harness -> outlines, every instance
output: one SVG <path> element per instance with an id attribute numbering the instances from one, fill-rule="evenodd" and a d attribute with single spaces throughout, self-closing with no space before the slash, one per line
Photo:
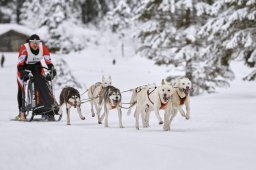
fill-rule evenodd
<path id="1" fill-rule="evenodd" d="M 99 86 L 103 84 L 99 82 L 98 81 L 95 85 L 95 86 L 92 90 L 91 88 L 91 93 L 94 94 L 95 89 Z M 102 86 L 100 91 L 100 93 L 103 88 Z"/>
<path id="2" fill-rule="evenodd" d="M 118 106 L 117 105 L 113 106 L 110 104 L 112 109 L 114 109 Z"/>
<path id="3" fill-rule="evenodd" d="M 160 100 L 160 96 L 159 95 L 159 99 L 161 103 L 160 109 L 164 109 L 167 105 L 169 100 L 165 103 L 162 103 L 161 98 Z M 149 90 L 147 90 L 147 94 L 148 98 L 152 105 L 154 105 L 153 101 L 152 101 L 149 96 L 154 90 L 155 92 L 155 88 L 153 91 L 149 92 Z"/>
<path id="4" fill-rule="evenodd" d="M 176 92 L 179 98 L 180 104 L 181 105 L 183 105 L 187 97 L 187 95 L 183 98 L 180 97 L 177 91 Z"/>
<path id="5" fill-rule="evenodd" d="M 169 100 L 166 103 L 163 103 L 161 102 L 161 106 L 160 106 L 160 109 L 165 109 L 165 107 L 167 106 Z M 161 101 L 161 100 L 160 100 Z"/>
<path id="6" fill-rule="evenodd" d="M 152 105 L 154 105 L 154 104 L 150 98 L 149 96 L 153 91 L 154 93 L 155 89 L 150 92 L 149 93 L 149 89 L 148 88 L 147 93 L 148 98 Z"/>

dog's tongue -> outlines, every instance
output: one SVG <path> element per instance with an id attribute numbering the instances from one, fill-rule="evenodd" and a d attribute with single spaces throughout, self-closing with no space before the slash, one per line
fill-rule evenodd
<path id="1" fill-rule="evenodd" d="M 184 89 L 184 92 L 187 96 L 188 94 L 190 89 L 186 88 L 188 89 Z"/>
<path id="2" fill-rule="evenodd" d="M 118 102 L 118 100 L 112 100 L 112 102 L 115 106 Z"/>

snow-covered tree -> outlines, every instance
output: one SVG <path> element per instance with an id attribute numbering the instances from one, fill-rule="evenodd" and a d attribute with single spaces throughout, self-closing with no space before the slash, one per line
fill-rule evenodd
<path id="1" fill-rule="evenodd" d="M 21 23 L 33 29 L 35 29 L 41 27 L 44 23 L 46 18 L 45 15 L 45 8 L 44 1 L 40 0 L 26 0 L 23 4 L 21 10 L 21 16 L 20 14 Z"/>
<path id="2" fill-rule="evenodd" d="M 211 6 L 210 12 L 208 13 L 211 17 L 200 31 L 200 34 L 205 36 L 210 43 L 209 50 L 209 55 L 218 55 L 222 61 L 228 64 L 230 60 L 234 59 L 243 60 L 247 66 L 254 68 L 256 67 L 256 31 L 256 0 L 232 0 L 218 1 L 216 0 Z M 244 78 L 247 80 L 256 80 L 256 69 Z"/>
<path id="3" fill-rule="evenodd" d="M 132 14 L 131 8 L 129 6 L 126 2 L 126 0 L 120 0 L 116 7 L 112 10 L 107 13 L 105 20 L 106 20 L 105 23 L 107 25 L 111 28 L 112 32 L 117 32 L 127 28 L 129 28 L 129 27 L 131 23 L 131 19 L 133 15 Z"/>
<path id="4" fill-rule="evenodd" d="M 82 12 L 82 22 L 85 24 L 92 23 L 97 24 L 103 17 L 107 12 L 109 9 L 109 4 L 112 4 L 112 2 L 108 0 L 80 0 L 80 4 Z"/>
<path id="5" fill-rule="evenodd" d="M 78 35 L 81 32 L 76 32 L 75 29 L 77 29 L 81 28 L 80 21 L 81 10 L 75 0 L 48 0 L 44 2 L 47 7 L 45 12 L 45 16 L 47 16 L 46 21 L 45 19 L 45 24 L 49 30 L 49 37 L 46 43 L 53 51 L 60 51 L 63 53 L 67 53 L 71 51 L 75 51 L 80 50 L 84 47 L 83 37 Z"/>
<path id="6" fill-rule="evenodd" d="M 25 0 L 1 0 L 0 3 L 0 23 L 10 23 L 8 22 L 15 23 L 20 23 L 20 19 L 21 7 Z"/>
<path id="7" fill-rule="evenodd" d="M 11 15 L 13 11 L 12 10 L 10 7 L 10 1 L 6 0 L 2 0 L 4 1 L 0 1 L 0 23 L 7 23 L 11 21 Z"/>
<path id="8" fill-rule="evenodd" d="M 175 72 L 179 71 L 179 75 L 188 77 L 192 81 L 194 90 L 191 95 L 196 95 L 202 93 L 203 91 L 212 92 L 216 86 L 227 86 L 228 82 L 224 79 L 232 79 L 233 75 L 228 68 L 220 64 L 216 58 L 205 55 L 207 50 L 207 42 L 198 35 L 198 31 L 207 19 L 207 13 L 210 8 L 210 3 L 206 0 L 182 0 L 178 1 L 170 0 L 145 0 L 137 10 L 137 14 L 136 18 L 142 23 L 137 37 L 142 41 L 138 50 L 140 54 L 156 61 L 156 64 L 162 65 L 163 64 L 170 65 L 171 70 Z"/>
<path id="9" fill-rule="evenodd" d="M 58 59 L 56 62 L 55 67 L 57 71 L 57 75 L 55 79 L 54 80 L 54 84 L 57 86 L 54 86 L 58 89 L 61 89 L 65 87 L 65 86 L 69 86 L 79 88 L 80 88 L 81 90 L 82 86 L 77 80 L 72 73 L 67 63 L 62 59 Z"/>

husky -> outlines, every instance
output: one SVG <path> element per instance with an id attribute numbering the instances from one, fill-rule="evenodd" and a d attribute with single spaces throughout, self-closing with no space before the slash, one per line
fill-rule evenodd
<path id="1" fill-rule="evenodd" d="M 135 126 L 139 131 L 139 114 L 141 114 L 143 125 L 143 127 L 149 127 L 149 112 L 154 111 L 157 118 L 158 118 L 159 124 L 163 124 L 163 121 L 159 114 L 159 110 L 164 109 L 165 109 L 168 103 L 168 102 L 171 98 L 174 91 L 173 87 L 171 86 L 163 80 L 162 79 L 162 83 L 160 86 L 156 87 L 148 87 L 140 92 L 137 97 L 137 103 L 135 112 L 135 116 L 136 122 Z"/>
<path id="2" fill-rule="evenodd" d="M 82 120 L 85 120 L 85 118 L 86 117 L 82 116 L 81 109 L 80 105 L 81 107 L 80 95 L 77 89 L 76 89 L 72 87 L 66 87 L 62 89 L 60 96 L 60 113 L 62 116 L 62 106 L 65 105 L 66 105 L 67 121 L 67 125 L 70 125 L 70 111 L 71 107 L 77 108 L 77 111 L 79 115 Z"/>
<path id="3" fill-rule="evenodd" d="M 103 75 L 102 77 L 102 82 L 98 82 L 89 87 L 88 92 L 88 96 L 90 100 L 91 107 L 91 111 L 92 117 L 95 117 L 94 107 L 95 107 L 98 119 L 98 123 L 101 124 L 102 122 L 101 123 L 100 113 L 102 106 L 99 102 L 99 96 L 103 94 L 103 90 L 107 87 L 111 85 L 112 85 L 112 79 L 110 75 L 108 78 L 105 78 Z"/>
<path id="4" fill-rule="evenodd" d="M 133 108 L 136 104 L 137 102 L 137 98 L 138 92 L 139 94 L 142 90 L 147 88 L 148 87 L 152 86 L 156 87 L 156 85 L 154 84 L 150 85 L 145 85 L 137 87 L 136 88 L 132 90 L 132 96 L 129 103 L 130 103 L 129 108 L 127 112 L 128 117 L 131 113 L 132 106 Z"/>
<path id="5" fill-rule="evenodd" d="M 122 99 L 120 90 L 113 86 L 107 86 L 107 87 L 103 89 L 103 95 L 100 95 L 99 102 L 100 106 L 102 103 L 104 106 L 104 112 L 101 118 L 101 120 L 105 119 L 104 122 L 104 126 L 107 127 L 108 127 L 108 117 L 109 111 L 113 109 L 117 109 L 118 113 L 119 121 L 119 126 L 120 128 L 124 128 L 123 123 L 122 125 L 122 120 L 121 103 L 121 99 Z"/>
<path id="6" fill-rule="evenodd" d="M 190 119 L 190 95 L 189 95 L 191 88 L 192 84 L 190 80 L 188 78 L 184 77 L 182 78 L 175 80 L 177 81 L 172 82 L 175 90 L 172 100 L 169 101 L 168 106 L 165 113 L 164 120 L 164 125 L 163 129 L 166 131 L 170 131 L 170 125 L 173 119 L 176 115 L 178 111 L 180 112 L 182 116 L 186 118 L 187 120 Z M 186 114 L 182 108 L 183 105 L 187 106 L 186 107 Z"/>

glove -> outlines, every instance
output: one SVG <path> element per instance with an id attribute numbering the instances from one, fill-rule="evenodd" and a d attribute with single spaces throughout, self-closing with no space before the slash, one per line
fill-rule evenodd
<path id="1" fill-rule="evenodd" d="M 47 74 L 45 78 L 47 81 L 51 81 L 52 79 L 52 78 L 50 74 Z"/>
<path id="2" fill-rule="evenodd" d="M 55 69 L 54 70 L 54 67 L 50 73 L 45 76 L 47 77 L 45 77 L 47 81 L 49 81 L 53 80 L 57 73 Z"/>
<path id="3" fill-rule="evenodd" d="M 29 73 L 23 70 L 20 71 L 21 75 L 21 79 L 24 81 L 27 81 L 29 78 Z"/>
<path id="4" fill-rule="evenodd" d="M 56 70 L 53 65 L 54 64 L 49 64 L 48 67 L 50 70 L 50 74 L 52 77 L 53 80 L 54 78 L 57 74 Z"/>
<path id="5" fill-rule="evenodd" d="M 57 72 L 55 68 L 53 67 L 51 71 L 52 79 L 54 79 L 54 78 L 57 74 Z"/>

